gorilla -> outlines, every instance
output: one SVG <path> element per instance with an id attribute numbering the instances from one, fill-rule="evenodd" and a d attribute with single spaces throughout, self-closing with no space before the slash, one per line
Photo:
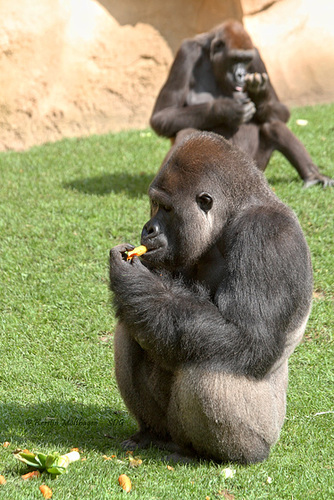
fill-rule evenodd
<path id="1" fill-rule="evenodd" d="M 324 186 L 333 185 L 334 180 L 321 174 L 303 145 L 286 125 L 290 115 L 287 107 L 280 102 L 271 83 L 265 66 L 249 35 L 240 23 L 234 20 L 228 20 L 211 31 L 186 40 L 182 44 L 177 54 L 166 82 L 159 94 L 152 113 L 150 124 L 157 134 L 179 140 L 187 133 L 189 128 L 217 132 L 250 155 L 255 161 L 260 170 L 264 171 L 274 150 L 281 152 L 295 168 L 307 187 L 319 183 Z"/>
<path id="2" fill-rule="evenodd" d="M 302 337 L 310 311 L 312 291 L 312 271 L 308 247 L 297 219 L 293 212 L 278 199 L 255 164 L 237 148 L 220 136 L 210 132 L 195 132 L 178 145 L 163 164 L 150 186 L 151 218 L 142 229 L 141 244 L 147 246 L 147 253 L 132 260 L 125 260 L 125 252 L 133 248 L 131 244 L 121 244 L 110 250 L 110 284 L 118 322 L 114 339 L 116 379 L 125 404 L 138 423 L 139 431 L 123 443 L 125 450 L 154 445 L 167 449 L 175 460 L 192 460 L 200 457 L 217 461 L 257 462 L 266 459 L 272 446 L 278 438 L 285 414 L 288 373 L 288 358 Z"/>

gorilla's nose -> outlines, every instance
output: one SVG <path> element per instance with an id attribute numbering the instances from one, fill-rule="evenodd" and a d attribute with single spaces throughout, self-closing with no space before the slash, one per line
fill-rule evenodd
<path id="1" fill-rule="evenodd" d="M 234 75 L 235 81 L 240 82 L 238 83 L 243 83 L 245 78 L 246 72 L 246 70 L 244 66 L 242 65 L 236 65 L 234 71 Z"/>
<path id="2" fill-rule="evenodd" d="M 159 235 L 160 233 L 160 229 L 159 224 L 155 221 L 149 220 L 145 225 L 142 231 L 142 238 L 147 239 L 153 239 Z"/>

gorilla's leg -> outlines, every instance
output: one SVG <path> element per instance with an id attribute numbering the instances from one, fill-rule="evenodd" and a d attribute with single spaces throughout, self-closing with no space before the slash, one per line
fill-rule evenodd
<path id="1" fill-rule="evenodd" d="M 307 187 L 319 183 L 323 184 L 325 186 L 334 185 L 334 180 L 320 173 L 318 168 L 313 162 L 305 147 L 283 122 L 278 120 L 274 120 L 266 123 L 261 126 L 261 133 L 263 136 L 265 141 L 284 155 L 297 171 L 304 182 L 304 186 Z"/>
<path id="2" fill-rule="evenodd" d="M 168 372 L 162 370 L 150 360 L 145 352 L 132 338 L 125 325 L 120 323 L 116 328 L 114 340 L 115 366 L 116 377 L 119 388 L 126 405 L 137 421 L 139 426 L 139 431 L 121 444 L 127 449 L 133 449 L 137 447 L 148 447 L 151 443 L 161 447 L 166 442 L 171 441 L 167 431 L 167 423 L 166 416 L 169 399 L 172 375 Z"/>
<path id="3" fill-rule="evenodd" d="M 287 372 L 287 361 L 274 372 L 263 380 L 258 380 L 230 375 L 204 368 L 187 368 L 179 373 L 173 386 L 171 400 L 168 413 L 170 433 L 174 442 L 185 448 L 193 448 L 200 456 L 209 458 L 219 461 L 236 461 L 242 463 L 253 463 L 265 460 L 269 453 L 271 445 L 275 443 L 278 438 L 285 414 L 286 402 Z"/>
<path id="4" fill-rule="evenodd" d="M 252 122 L 248 123 L 242 124 L 236 133 L 230 137 L 225 134 L 223 134 L 226 139 L 230 140 L 230 142 L 246 153 L 252 158 L 254 159 L 260 147 L 260 133 L 258 125 Z M 262 163 L 257 166 L 263 171 L 266 165 L 262 168 Z"/>

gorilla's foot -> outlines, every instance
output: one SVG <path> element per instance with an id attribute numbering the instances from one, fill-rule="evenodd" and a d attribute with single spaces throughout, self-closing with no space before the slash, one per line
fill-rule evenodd
<path id="1" fill-rule="evenodd" d="M 191 452 L 189 450 L 189 454 L 186 450 L 181 450 L 179 447 L 179 450 L 169 455 L 164 458 L 164 461 L 186 464 L 194 463 L 195 462 L 197 457 Z"/>
<path id="2" fill-rule="evenodd" d="M 131 436 L 127 439 L 122 442 L 121 445 L 123 449 L 130 451 L 137 449 L 144 449 L 153 446 L 173 452 L 178 448 L 170 439 L 169 437 L 164 438 L 153 433 L 148 430 L 141 430 Z"/>
<path id="3" fill-rule="evenodd" d="M 334 179 L 331 178 L 327 176 L 319 174 L 318 176 L 314 178 L 306 179 L 304 181 L 303 188 L 308 188 L 314 185 L 321 184 L 324 188 L 334 186 Z"/>

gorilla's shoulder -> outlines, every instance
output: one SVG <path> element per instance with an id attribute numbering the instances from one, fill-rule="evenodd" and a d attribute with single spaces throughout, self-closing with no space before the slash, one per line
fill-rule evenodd
<path id="1" fill-rule="evenodd" d="M 274 204 L 252 205 L 240 213 L 229 227 L 231 241 L 237 242 L 237 239 L 240 244 L 253 247 L 255 243 L 259 248 L 263 245 L 268 245 L 269 242 L 282 247 L 293 243 L 298 246 L 300 245 L 306 247 L 304 236 L 296 216 L 292 210 L 282 203 L 272 203 Z"/>

